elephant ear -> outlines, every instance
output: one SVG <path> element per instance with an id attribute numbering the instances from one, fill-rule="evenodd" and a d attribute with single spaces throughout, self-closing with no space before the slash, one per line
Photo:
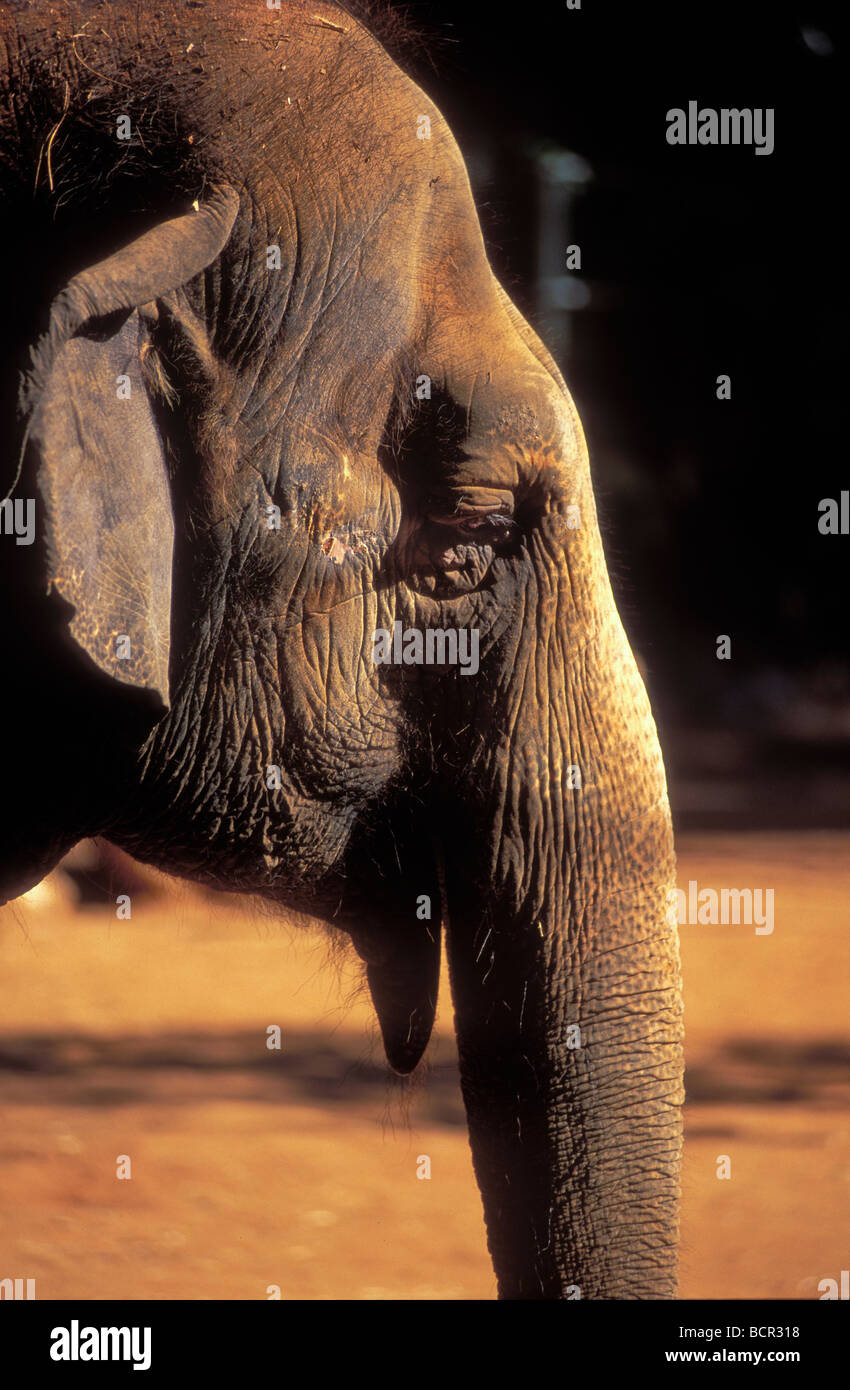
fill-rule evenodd
<path id="1" fill-rule="evenodd" d="M 71 637 L 99 669 L 124 685 L 152 691 L 167 709 L 174 525 L 164 449 L 141 366 L 148 332 L 138 308 L 175 290 L 203 271 L 219 254 L 228 240 L 240 203 L 236 191 L 224 187 L 196 212 L 158 225 L 110 257 L 75 276 L 53 302 L 47 335 L 34 351 L 34 372 L 24 394 L 29 416 L 26 439 L 34 454 L 51 586 L 74 610 L 70 623 Z"/>

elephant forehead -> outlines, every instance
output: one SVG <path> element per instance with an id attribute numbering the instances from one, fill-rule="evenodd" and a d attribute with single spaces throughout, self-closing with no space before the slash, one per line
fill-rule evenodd
<path id="1" fill-rule="evenodd" d="M 136 0 L 112 0 L 108 24 L 91 23 L 97 7 L 84 0 L 69 0 L 60 13 L 48 6 L 0 6 L 0 87 L 16 97 L 15 170 L 30 193 L 42 174 L 45 123 L 61 121 L 61 139 L 50 143 L 49 188 L 60 208 L 93 205 L 108 222 L 118 186 L 143 185 L 141 207 L 147 195 L 201 198 L 207 179 L 223 179 L 244 191 L 251 205 L 250 226 L 242 229 L 257 254 L 280 241 L 283 258 L 297 244 L 309 257 L 311 244 L 341 262 L 370 236 L 370 228 L 404 187 L 429 186 L 439 142 L 430 138 L 429 124 L 439 125 L 437 112 L 362 25 L 334 5 L 283 0 L 277 10 L 257 0 L 211 0 L 199 6 L 152 0 L 141 26 Z"/>

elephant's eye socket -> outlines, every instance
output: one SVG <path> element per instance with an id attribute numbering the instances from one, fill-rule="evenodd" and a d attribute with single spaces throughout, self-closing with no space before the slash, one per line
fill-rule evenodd
<path id="1" fill-rule="evenodd" d="M 456 546 L 494 551 L 508 549 L 520 539 L 521 529 L 513 518 L 515 496 L 510 486 L 500 487 L 494 481 L 480 482 L 474 477 L 465 452 L 469 426 L 467 409 L 445 391 L 435 388 L 427 400 L 413 402 L 399 398 L 385 430 L 379 456 L 400 491 L 407 514 L 427 537 L 427 544 L 436 552 L 454 553 Z"/>

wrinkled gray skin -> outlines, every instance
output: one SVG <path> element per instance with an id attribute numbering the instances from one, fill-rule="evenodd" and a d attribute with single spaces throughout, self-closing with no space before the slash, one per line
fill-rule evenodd
<path id="1" fill-rule="evenodd" d="M 27 265 L 10 311 L 7 374 L 30 344 L 7 477 L 24 449 L 17 495 L 37 497 L 38 544 L 3 550 L 16 613 L 3 639 L 17 652 L 5 765 L 14 813 L 0 869 L 4 897 L 26 890 L 80 837 L 100 833 L 141 860 L 220 888 L 259 893 L 344 927 L 364 961 L 391 1065 L 410 1072 L 426 1047 L 435 1012 L 442 924 L 448 950 L 464 1098 L 494 1267 L 503 1298 L 674 1297 L 682 1058 L 677 944 L 666 914 L 673 863 L 669 810 L 655 724 L 608 586 L 581 425 L 558 369 L 490 272 L 462 158 L 440 114 L 355 19 L 327 3 L 211 3 L 195 4 L 128 5 L 5 6 L 0 13 L 0 190 Z M 399 620 L 407 627 L 478 630 L 481 668 L 374 665 L 372 633 Z M 48 758 L 60 769 L 47 794 L 37 768 Z M 120 114 L 131 115 L 132 141 L 115 139 Z"/>

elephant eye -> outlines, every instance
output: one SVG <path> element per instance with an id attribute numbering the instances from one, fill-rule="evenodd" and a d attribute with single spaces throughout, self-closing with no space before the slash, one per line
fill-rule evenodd
<path id="1" fill-rule="evenodd" d="M 520 536 L 520 528 L 512 517 L 501 511 L 469 513 L 460 512 L 450 515 L 426 508 L 430 515 L 430 523 L 439 533 L 455 542 L 460 541 L 479 546 L 499 547 L 509 545 Z"/>
<path id="2" fill-rule="evenodd" d="M 511 540 L 519 529 L 515 521 L 510 517 L 500 513 L 492 513 L 483 516 L 469 517 L 458 520 L 457 529 L 463 534 L 474 540 L 482 541 L 489 540 Z"/>

